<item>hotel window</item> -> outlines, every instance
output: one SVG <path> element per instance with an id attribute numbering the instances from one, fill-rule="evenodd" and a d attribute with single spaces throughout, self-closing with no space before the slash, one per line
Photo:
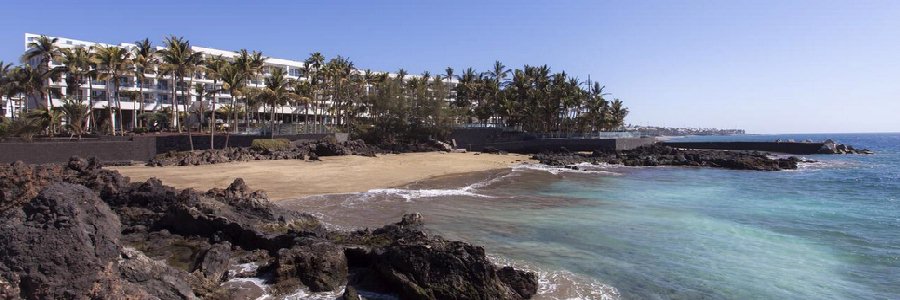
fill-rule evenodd
<path id="1" fill-rule="evenodd" d="M 157 101 L 163 103 L 169 102 L 168 101 L 168 95 L 161 94 L 157 94 Z"/>

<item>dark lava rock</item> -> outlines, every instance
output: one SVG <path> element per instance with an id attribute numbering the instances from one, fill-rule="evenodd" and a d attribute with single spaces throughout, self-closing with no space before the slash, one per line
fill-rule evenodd
<path id="1" fill-rule="evenodd" d="M 93 193 L 85 187 L 59 183 L 51 185 L 17 211 L 10 212 L 14 217 L 3 219 L 0 234 L 0 273 L 4 279 L 17 289 L 22 297 L 30 299 L 41 299 L 100 296 L 91 291 L 98 284 L 105 285 L 99 288 L 105 292 L 112 288 L 108 284 L 109 278 L 103 278 L 104 272 L 112 262 L 118 259 L 120 251 L 117 244 L 120 228 L 117 216 Z"/>
<path id="2" fill-rule="evenodd" d="M 213 245 L 210 249 L 203 252 L 196 261 L 193 272 L 196 277 L 202 279 L 203 284 L 213 289 L 226 279 L 227 272 L 232 264 L 231 255 L 231 244 L 227 241 Z"/>
<path id="3" fill-rule="evenodd" d="M 361 140 L 353 140 L 339 143 L 332 139 L 327 138 L 319 141 L 296 141 L 291 143 L 291 148 L 284 150 L 271 151 L 264 149 L 256 149 L 248 147 L 206 150 L 171 152 L 160 154 L 150 160 L 146 165 L 151 166 L 189 166 L 225 163 L 235 161 L 264 160 L 302 160 L 307 158 L 311 160 L 317 160 L 320 156 L 358 155 L 373 157 L 377 154 L 386 152 L 378 147 L 367 144 Z"/>
<path id="4" fill-rule="evenodd" d="M 346 286 L 344 291 L 340 297 L 339 300 L 359 300 L 361 299 L 357 291 L 354 287 L 347 285 L 349 286 Z"/>
<path id="5" fill-rule="evenodd" d="M 125 246 L 122 253 L 122 258 L 119 262 L 120 275 L 123 280 L 140 285 L 140 292 L 154 296 L 145 298 L 149 299 L 198 299 L 194 292 L 190 283 L 196 280 L 196 279 L 184 271 L 171 267 L 165 263 L 148 257 L 141 252 Z"/>
<path id="6" fill-rule="evenodd" d="M 18 209 L 6 212 L 0 223 L 0 277 L 6 284 L 0 294 L 16 298 L 37 299 L 109 298 L 124 298 L 136 290 L 136 286 L 121 280 L 118 275 L 117 264 L 121 251 L 118 242 L 120 231 L 118 217 L 90 190 L 82 186 L 64 183 L 54 183 L 41 191 L 38 196 Z"/>
<path id="7" fill-rule="evenodd" d="M 296 290 L 298 283 L 302 283 L 314 292 L 333 291 L 345 282 L 348 274 L 348 265 L 343 249 L 332 243 L 316 242 L 310 245 L 296 246 L 292 248 L 279 250 L 275 258 L 274 269 L 276 288 L 280 291 L 287 292 Z"/>
<path id="8" fill-rule="evenodd" d="M 743 170 L 774 171 L 797 168 L 797 163 L 802 162 L 798 157 L 780 158 L 771 158 L 764 153 L 741 151 L 709 150 L 692 150 L 678 149 L 656 144 L 640 147 L 632 150 L 622 151 L 601 151 L 597 150 L 588 155 L 566 151 L 556 152 L 546 152 L 534 155 L 532 158 L 537 160 L 546 165 L 562 167 L 573 166 L 581 163 L 602 164 L 620 164 L 628 166 L 699 166 Z"/>
<path id="9" fill-rule="evenodd" d="M 527 299 L 537 291 L 535 274 L 495 266 L 486 258 L 483 248 L 428 235 L 419 214 L 406 215 L 400 222 L 371 231 L 328 231 L 318 219 L 308 214 L 287 210 L 271 203 L 264 192 L 250 189 L 240 178 L 224 189 L 212 189 L 203 193 L 191 189 L 179 190 L 164 185 L 156 179 L 133 183 L 116 172 L 102 169 L 96 161 L 73 158 L 68 164 L 35 166 L 18 163 L 0 166 L 2 193 L 0 215 L 0 298 L 55 299 L 109 298 L 116 299 L 228 299 L 236 296 L 252 299 L 266 292 L 238 282 L 225 283 L 230 276 L 260 276 L 269 271 L 279 292 L 288 291 L 301 284 L 313 291 L 333 290 L 348 281 L 347 296 L 352 297 L 354 288 L 369 288 L 407 298 L 436 299 Z M 237 263 L 254 262 L 261 267 L 250 275 L 231 272 Z"/>
<path id="10" fill-rule="evenodd" d="M 402 299 L 528 299 L 537 292 L 537 276 L 533 273 L 500 269 L 488 260 L 483 248 L 458 241 L 448 241 L 438 236 L 430 237 L 422 230 L 422 219 L 420 215 L 405 215 L 401 222 L 380 228 L 372 232 L 359 231 L 346 238 L 349 243 L 363 245 L 368 248 L 350 248 L 346 252 L 350 266 L 354 274 L 351 285 L 357 284 L 363 287 L 380 286 L 389 292 L 398 294 Z"/>

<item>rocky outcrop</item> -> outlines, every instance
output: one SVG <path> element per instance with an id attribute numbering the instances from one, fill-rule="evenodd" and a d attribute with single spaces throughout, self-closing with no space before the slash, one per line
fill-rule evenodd
<path id="1" fill-rule="evenodd" d="M 358 231 L 340 238 L 348 245 L 347 258 L 352 274 L 351 283 L 364 288 L 375 289 L 382 288 L 397 294 L 403 299 L 528 299 L 536 293 L 538 282 L 535 274 L 509 268 L 498 268 L 487 259 L 483 248 L 458 241 L 448 241 L 438 236 L 431 236 L 422 230 L 422 216 L 417 214 L 405 215 L 401 222 L 383 227 L 373 231 Z"/>
<path id="2" fill-rule="evenodd" d="M 1 292 L 8 295 L 15 294 L 27 299 L 57 299 L 70 298 L 78 295 L 96 297 L 108 294 L 124 296 L 114 263 L 118 260 L 121 250 L 118 243 L 120 225 L 117 216 L 91 191 L 85 187 L 62 183 L 54 183 L 41 191 L 39 195 L 19 208 L 7 212 L 0 224 L 0 276 L 16 290 Z"/>
<path id="3" fill-rule="evenodd" d="M 595 164 L 606 164 L 632 166 L 688 166 L 721 168 L 739 170 L 776 171 L 796 168 L 801 159 L 796 157 L 780 158 L 772 158 L 764 153 L 752 151 L 698 150 L 684 150 L 661 145 L 650 145 L 626 151 L 595 151 L 590 154 L 578 153 L 566 151 L 548 152 L 535 155 L 532 157 L 544 164 L 554 166 L 576 168 L 578 164 L 586 163 Z"/>
<path id="4" fill-rule="evenodd" d="M 866 149 L 857 149 L 850 145 L 837 143 L 830 139 L 824 141 L 822 146 L 817 153 L 822 154 L 874 154 L 874 152 L 870 150 Z"/>
<path id="5" fill-rule="evenodd" d="M 279 250 L 272 268 L 277 282 L 276 289 L 285 292 L 296 290 L 301 283 L 309 288 L 312 292 L 332 291 L 346 282 L 348 271 L 347 262 L 342 248 L 330 242 L 312 242 L 309 244 L 296 246 Z"/>
<path id="6" fill-rule="evenodd" d="M 74 158 L 66 165 L 29 166 L 19 163 L 0 166 L 0 174 L 18 174 L 22 177 L 0 179 L 3 198 L 0 224 L 0 298 L 52 299 L 65 298 L 166 299 L 228 299 L 239 292 L 252 299 L 263 292 L 287 293 L 301 287 L 314 291 L 333 291 L 346 284 L 344 297 L 356 298 L 356 289 L 370 289 L 411 299 L 523 299 L 531 297 L 538 289 L 535 274 L 496 266 L 486 258 L 483 248 L 430 235 L 422 226 L 422 215 L 406 215 L 401 222 L 372 231 L 329 231 L 312 215 L 283 209 L 269 202 L 264 192 L 252 190 L 239 178 L 228 187 L 201 192 L 173 189 L 154 179 L 133 183 L 116 172 L 101 169 L 97 161 Z M 228 281 L 233 278 L 248 276 L 269 278 L 270 291 L 262 291 L 245 281 Z M 241 264 L 258 266 L 247 271 Z"/>
<path id="7" fill-rule="evenodd" d="M 360 140 L 353 140 L 340 143 L 326 139 L 318 141 L 299 141 L 291 143 L 289 149 L 272 151 L 247 147 L 196 151 L 170 152 L 158 155 L 148 162 L 147 166 L 189 166 L 213 164 L 241 161 L 262 160 L 302 160 L 306 159 L 315 160 L 319 157 L 326 156 L 357 155 L 373 157 L 378 154 L 387 152 L 379 148 L 368 144 Z"/>

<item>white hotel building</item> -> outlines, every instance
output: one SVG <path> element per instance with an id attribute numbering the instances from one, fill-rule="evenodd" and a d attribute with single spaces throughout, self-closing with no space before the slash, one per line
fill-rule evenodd
<path id="1" fill-rule="evenodd" d="M 146 74 L 144 82 L 137 82 L 135 75 L 121 76 L 119 88 L 124 127 L 132 128 L 134 118 L 140 114 L 141 105 L 140 100 L 121 96 L 122 91 L 140 91 L 142 85 L 145 102 L 142 109 L 146 112 L 155 111 L 172 106 L 171 95 L 171 84 L 176 84 L 169 75 Z M 86 105 L 90 99 L 94 101 L 94 109 L 104 109 L 111 106 L 115 106 L 113 85 L 101 80 L 94 79 L 92 83 L 82 82 Z M 305 62 L 292 60 L 266 57 L 263 75 L 259 80 L 249 80 L 248 85 L 262 87 L 264 80 L 261 79 L 271 73 L 272 68 L 284 68 L 287 79 L 306 80 L 301 71 Z M 176 101 L 179 106 L 177 111 L 189 111 L 196 110 L 198 105 L 204 105 L 204 111 L 209 111 L 213 98 L 209 96 L 205 97 L 202 102 L 197 102 L 197 96 L 192 85 L 185 91 L 176 91 Z M 65 48 L 100 46 L 116 46 L 131 50 L 137 46 L 131 43 L 123 43 L 116 45 L 85 41 L 62 37 L 56 37 L 58 46 Z M 66 96 L 67 86 L 64 77 L 57 81 L 50 81 L 50 88 L 55 89 L 52 102 L 55 107 L 62 105 L 61 99 L 57 95 Z M 194 51 L 210 57 L 221 56 L 227 59 L 238 56 L 238 52 L 192 46 Z M 276 108 L 276 114 L 287 115 L 291 114 L 303 116 L 307 111 L 305 106 L 285 106 Z M 205 85 L 206 90 L 213 90 L 214 81 L 208 78 L 205 73 L 199 72 L 194 75 L 193 81 L 194 85 L 198 83 Z M 226 92 L 220 92 L 215 100 L 216 109 L 232 103 L 232 97 Z M 29 51 L 28 45 L 42 35 L 25 33 L 25 51 Z M 11 110 L 21 108 L 16 106 L 15 101 L 7 101 L 4 105 L 4 110 L 9 117 Z M 37 99 L 31 98 L 24 102 L 27 108 L 38 107 Z M 26 63 L 33 65 L 41 64 L 38 58 Z M 330 101 L 323 102 L 320 111 L 331 105 Z M 269 113 L 271 108 L 265 109 L 261 107 L 258 112 Z M 189 84 L 191 78 L 184 77 L 184 85 Z M 457 81 L 452 78 L 447 84 L 455 85 Z M 59 62 L 51 62 L 51 67 L 60 66 Z M 326 119 L 325 123 L 334 123 L 334 120 Z M 311 115 L 314 109 L 311 105 L 309 111 Z M 406 78 L 414 78 L 418 75 L 410 75 Z M 195 107 L 186 107 L 189 102 Z M 46 103 L 47 99 L 41 99 L 42 103 Z"/>

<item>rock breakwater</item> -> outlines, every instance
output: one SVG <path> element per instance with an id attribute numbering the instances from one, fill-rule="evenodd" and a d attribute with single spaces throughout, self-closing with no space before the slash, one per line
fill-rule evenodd
<path id="1" fill-rule="evenodd" d="M 698 150 L 685 150 L 656 144 L 625 151 L 595 151 L 591 153 L 581 153 L 571 152 L 564 149 L 554 152 L 547 152 L 534 155 L 533 159 L 550 166 L 577 168 L 576 165 L 585 163 L 633 166 L 683 166 L 710 167 L 740 170 L 772 171 L 797 169 L 797 164 L 805 160 L 794 156 L 783 158 L 772 158 L 765 153 L 752 151 Z"/>

